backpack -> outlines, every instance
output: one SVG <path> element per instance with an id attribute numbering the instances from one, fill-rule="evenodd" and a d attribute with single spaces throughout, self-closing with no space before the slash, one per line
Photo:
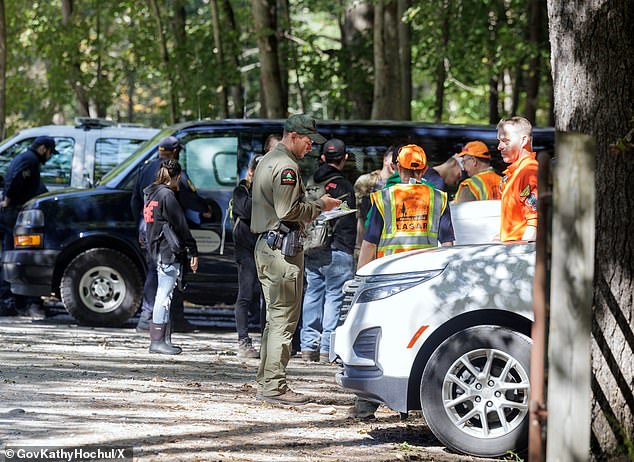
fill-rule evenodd
<path id="1" fill-rule="evenodd" d="M 308 255 L 316 251 L 326 249 L 330 249 L 334 232 L 334 220 L 324 221 L 317 219 L 305 226 L 305 231 L 306 235 L 304 239 L 304 253 Z M 308 201 L 314 201 L 325 195 L 325 186 L 335 179 L 343 178 L 342 174 L 338 173 L 330 176 L 321 182 L 315 182 L 314 177 L 310 177 L 306 186 L 306 197 Z"/>

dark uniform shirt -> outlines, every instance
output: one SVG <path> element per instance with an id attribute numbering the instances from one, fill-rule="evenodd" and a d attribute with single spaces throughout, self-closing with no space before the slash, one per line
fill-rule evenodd
<path id="1" fill-rule="evenodd" d="M 47 191 L 47 189 L 41 181 L 40 172 L 40 168 L 42 161 L 40 157 L 32 148 L 28 148 L 13 159 L 9 164 L 5 178 L 4 189 L 4 196 L 10 199 L 9 207 L 18 208 L 34 197 Z"/>

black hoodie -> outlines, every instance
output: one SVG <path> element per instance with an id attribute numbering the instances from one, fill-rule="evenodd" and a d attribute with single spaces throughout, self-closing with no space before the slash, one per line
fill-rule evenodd
<path id="1" fill-rule="evenodd" d="M 322 182 L 331 177 L 336 177 L 326 184 L 324 191 L 334 198 L 340 198 L 347 203 L 350 208 L 355 208 L 355 197 L 353 185 L 350 181 L 339 175 L 343 175 L 338 169 L 326 163 L 322 163 L 313 175 L 315 182 Z M 355 214 L 350 214 L 335 220 L 331 247 L 345 252 L 349 254 L 353 254 L 355 246 L 357 230 L 356 227 L 356 218 Z M 345 193 L 345 197 L 341 198 Z"/>
<path id="2" fill-rule="evenodd" d="M 189 257 L 193 257 L 198 255 L 196 243 L 187 224 L 184 212 L 176 198 L 175 192 L 166 185 L 152 184 L 144 189 L 144 206 L 143 213 L 146 224 L 147 241 L 150 254 L 153 260 L 165 264 L 170 264 L 181 259 L 184 255 L 175 255 L 170 249 L 162 233 L 163 224 L 168 223 L 186 248 Z"/>

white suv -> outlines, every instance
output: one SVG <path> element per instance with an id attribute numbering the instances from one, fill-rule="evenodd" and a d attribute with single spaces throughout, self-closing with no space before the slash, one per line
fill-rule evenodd
<path id="1" fill-rule="evenodd" d="M 344 369 L 335 376 L 338 383 L 363 398 L 382 403 L 399 412 L 422 409 L 426 422 L 439 440 L 454 450 L 478 456 L 491 457 L 525 447 L 528 426 L 530 333 L 532 318 L 532 283 L 534 272 L 535 247 L 533 243 L 520 242 L 510 244 L 494 243 L 456 246 L 406 252 L 375 260 L 358 271 L 354 280 L 347 283 L 340 325 L 333 334 L 331 359 L 338 357 Z M 488 209 L 498 216 L 482 229 L 479 240 L 491 240 L 499 219 L 499 201 L 460 204 L 451 215 L 469 216 L 468 209 L 476 210 L 476 217 L 486 216 L 482 209 Z M 465 235 L 461 229 L 456 235 Z"/>
<path id="2" fill-rule="evenodd" d="M 41 169 L 42 180 L 49 190 L 67 187 L 85 188 L 90 187 L 113 168 L 123 162 L 147 140 L 155 136 L 160 130 L 129 124 L 116 124 L 100 119 L 78 118 L 75 126 L 67 125 L 51 125 L 25 129 L 0 144 L 0 175 L 5 176 L 8 165 L 15 156 L 30 146 L 38 136 L 49 136 L 54 138 L 59 153 L 51 158 Z"/>

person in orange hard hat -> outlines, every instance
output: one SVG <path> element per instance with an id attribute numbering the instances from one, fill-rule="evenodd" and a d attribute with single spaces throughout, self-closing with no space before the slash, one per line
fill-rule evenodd
<path id="1" fill-rule="evenodd" d="M 361 246 L 358 269 L 376 258 L 405 251 L 437 246 L 439 241 L 443 245 L 453 245 L 454 235 L 447 194 L 435 188 L 422 178 L 428 167 L 425 152 L 419 145 L 407 145 L 400 148 L 397 160 L 397 167 L 402 183 L 372 193 L 371 198 L 372 205 L 368 227 Z"/>
<path id="2" fill-rule="evenodd" d="M 497 200 L 501 198 L 500 187 L 501 176 L 495 172 L 491 165 L 491 156 L 486 145 L 480 141 L 471 141 L 464 146 L 460 153 L 456 154 L 456 157 L 461 158 L 464 169 L 470 178 L 463 181 L 460 185 L 456 194 L 455 201 L 457 203 L 480 200 Z"/>
<path id="3" fill-rule="evenodd" d="M 534 241 L 536 237 L 537 219 L 537 175 L 538 165 L 535 154 L 532 150 L 532 125 L 528 120 L 522 117 L 513 117 L 509 119 L 502 119 L 497 126 L 499 143 L 498 148 L 505 163 L 509 164 L 500 183 L 501 199 L 501 218 L 500 241 L 526 240 Z"/>

